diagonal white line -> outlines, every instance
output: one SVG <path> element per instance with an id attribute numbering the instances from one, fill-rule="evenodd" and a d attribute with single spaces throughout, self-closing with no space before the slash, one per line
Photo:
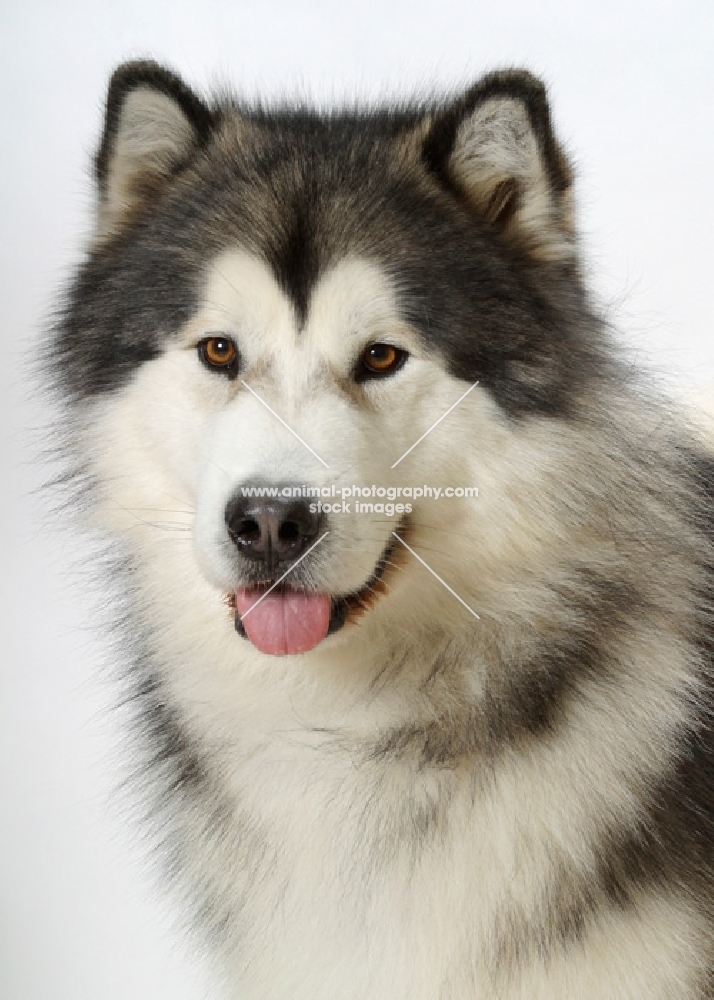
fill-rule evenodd
<path id="1" fill-rule="evenodd" d="M 390 467 L 393 469 L 446 417 L 480 382 L 476 381 L 442 416 L 437 419 L 419 439 Z"/>
<path id="2" fill-rule="evenodd" d="M 242 385 L 250 392 L 284 425 L 321 463 L 324 467 L 329 469 L 330 467 L 279 415 L 248 385 L 245 381 L 241 380 Z"/>
<path id="3" fill-rule="evenodd" d="M 417 560 L 453 595 L 474 617 L 480 620 L 480 616 L 439 576 L 404 540 L 394 531 L 392 533 L 396 539 L 414 555 Z"/>
<path id="4" fill-rule="evenodd" d="M 329 533 L 327 530 L 303 555 L 298 558 L 278 580 L 251 606 L 244 614 L 240 616 L 242 622 L 246 617 L 274 589 L 279 585 L 282 581 Z"/>

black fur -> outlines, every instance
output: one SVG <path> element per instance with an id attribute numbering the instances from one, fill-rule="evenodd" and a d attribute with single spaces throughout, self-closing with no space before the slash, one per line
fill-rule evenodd
<path id="1" fill-rule="evenodd" d="M 439 114 L 424 145 L 423 156 L 427 165 L 439 178 L 444 185 L 458 190 L 446 166 L 455 142 L 458 128 L 467 116 L 487 99 L 505 97 L 521 102 L 526 109 L 532 130 L 538 142 L 552 189 L 559 194 L 565 191 L 571 183 L 571 172 L 557 144 L 553 133 L 545 88 L 542 82 L 527 72 L 519 71 L 490 73 L 476 84 L 459 100 Z"/>
<path id="2" fill-rule="evenodd" d="M 311 288 L 329 266 L 349 253 L 366 254 L 381 263 L 397 280 L 404 317 L 444 356 L 452 373 L 467 382 L 481 381 L 509 415 L 568 413 L 587 385 L 607 369 L 601 334 L 573 262 L 540 262 L 506 241 L 458 197 L 437 167 L 448 152 L 455 121 L 477 102 L 498 92 L 524 100 L 556 188 L 565 184 L 552 137 L 543 90 L 524 74 L 492 75 L 458 101 L 441 109 L 411 172 L 395 168 L 395 143 L 403 142 L 430 109 L 418 106 L 397 111 L 337 112 L 322 114 L 299 109 L 270 112 L 227 105 L 211 110 L 171 74 L 148 62 L 118 69 L 110 85 L 105 132 L 96 162 L 100 187 L 106 175 L 125 95 L 134 87 L 150 86 L 173 98 L 195 128 L 198 142 L 174 179 L 147 199 L 142 211 L 129 216 L 121 232 L 92 250 L 71 292 L 57 341 L 63 380 L 78 396 L 90 396 L 122 385 L 136 367 L 157 354 L 159 342 L 185 322 L 196 305 L 202 267 L 228 245 L 243 246 L 266 259 L 304 320 Z"/>
<path id="3" fill-rule="evenodd" d="M 510 648 L 502 672 L 505 681 L 492 685 L 470 718 L 457 718 L 451 711 L 424 724 L 411 724 L 385 734 L 371 752 L 374 758 L 410 757 L 417 768 L 454 768 L 471 759 L 495 761 L 502 754 L 515 747 L 525 748 L 530 741 L 540 741 L 558 732 L 567 719 L 571 701 L 581 694 L 582 685 L 594 679 L 605 682 L 612 667 L 611 653 L 618 637 L 625 632 L 634 614 L 646 611 L 643 600 L 632 587 L 601 578 L 581 567 L 572 567 L 573 591 L 561 585 L 554 616 L 565 622 L 560 630 L 550 629 L 547 642 L 538 643 L 521 652 Z M 442 671 L 452 669 L 457 662 L 448 651 L 435 663 L 428 677 L 427 686 Z M 583 593 L 590 593 L 589 601 L 583 600 Z"/>
<path id="4" fill-rule="evenodd" d="M 114 153 L 115 141 L 126 96 L 138 87 L 145 87 L 161 93 L 174 100 L 194 129 L 197 148 L 206 144 L 218 118 L 191 89 L 186 86 L 178 76 L 149 60 L 124 64 L 115 71 L 110 80 L 106 102 L 104 130 L 100 146 L 95 158 L 95 175 L 101 191 L 106 181 L 110 161 Z"/>
<path id="5" fill-rule="evenodd" d="M 230 101 L 210 108 L 173 75 L 148 62 L 121 67 L 110 83 L 105 132 L 95 165 L 101 193 L 105 188 L 126 95 L 135 87 L 153 87 L 177 102 L 197 138 L 170 178 L 92 249 L 71 290 L 56 341 L 57 378 L 79 401 L 120 388 L 192 316 L 207 265 L 227 247 L 243 247 L 267 262 L 304 323 L 314 285 L 330 266 L 351 253 L 370 257 L 395 279 L 402 315 L 444 358 L 450 372 L 469 383 L 479 380 L 510 419 L 543 416 L 586 421 L 580 406 L 618 371 L 602 324 L 591 308 L 575 258 L 547 260 L 505 235 L 501 223 L 478 216 L 448 166 L 460 123 L 482 101 L 501 95 L 523 102 L 555 196 L 567 190 L 571 175 L 554 138 L 544 88 L 526 73 L 493 73 L 452 103 L 387 110 L 318 113 L 306 110 L 246 108 Z M 677 556 L 681 530 L 689 546 L 683 558 L 700 587 L 691 597 L 692 620 L 673 623 L 665 601 L 656 606 L 647 580 L 632 580 L 632 565 L 642 566 L 648 526 L 627 510 L 657 489 L 656 476 L 644 464 L 660 462 L 651 448 L 642 461 L 623 447 L 613 459 L 637 480 L 631 492 L 612 476 L 619 519 L 611 540 L 600 523 L 592 528 L 601 545 L 612 543 L 620 573 L 596 572 L 564 555 L 559 585 L 551 584 L 547 621 L 515 629 L 511 620 L 492 624 L 490 675 L 478 704 L 434 701 L 432 714 L 359 743 L 341 732 L 325 736 L 379 781 L 396 762 L 413 777 L 412 790 L 381 815 L 370 800 L 359 820 L 374 839 L 373 872 L 406 848 L 416 854 L 445 828 L 451 782 L 466 774 L 473 787 L 490 780 L 508 755 L 529 755 L 564 734 L 573 705 L 585 702 L 587 685 L 615 689 L 629 666 L 618 655 L 618 643 L 645 621 L 682 641 L 702 682 L 668 767 L 637 794 L 640 818 L 630 825 L 611 816 L 597 818 L 595 870 L 577 872 L 556 856 L 537 919 L 506 908 L 493 930 L 493 966 L 520 970 L 529 956 L 547 957 L 580 938 L 605 908 L 633 908 L 641 891 L 660 886 L 685 893 L 714 927 L 714 751 L 713 626 L 714 463 L 690 451 L 660 461 L 668 482 L 679 484 L 670 500 L 657 495 L 656 557 Z M 144 722 L 169 799 L 180 797 L 207 814 L 205 841 L 225 853 L 228 865 L 239 855 L 251 878 L 260 879 L 279 849 L 250 818 L 228 813 L 204 749 L 167 702 L 149 666 L 139 662 Z M 462 670 L 458 649 L 446 642 L 424 681 L 422 692 Z M 214 927 L 234 921 L 242 901 L 207 901 Z M 375 682 L 377 688 L 413 665 L 397 650 Z M 680 520 L 669 528 L 668 502 Z M 345 601 L 334 610 L 347 616 Z"/>

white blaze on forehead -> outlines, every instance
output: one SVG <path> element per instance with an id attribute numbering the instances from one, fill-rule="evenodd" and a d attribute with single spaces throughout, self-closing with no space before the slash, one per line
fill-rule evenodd
<path id="1" fill-rule="evenodd" d="M 294 384 L 296 379 L 327 363 L 346 374 L 360 348 L 369 342 L 399 335 L 402 340 L 410 335 L 399 318 L 396 293 L 390 278 L 378 264 L 364 259 L 346 258 L 335 265 L 319 278 L 311 295 L 306 324 L 300 328 L 294 306 L 267 263 L 249 253 L 237 250 L 225 253 L 210 265 L 200 308 L 187 327 L 186 339 L 195 339 L 211 332 L 221 332 L 236 338 L 247 370 L 271 360 L 283 362 L 283 375 L 275 374 Z"/>
<path id="2" fill-rule="evenodd" d="M 293 304 L 266 263 L 244 252 L 233 251 L 210 263 L 202 305 L 184 333 L 186 347 L 217 331 L 236 339 L 241 356 L 240 382 L 209 376 L 195 363 L 196 380 L 212 400 L 213 411 L 202 429 L 197 479 L 195 536 L 197 557 L 205 576 L 222 589 L 236 589 L 235 553 L 226 538 L 224 516 L 227 501 L 240 485 L 259 481 L 327 486 L 332 482 L 380 483 L 395 456 L 412 442 L 413 422 L 409 406 L 391 406 L 388 388 L 381 388 L 383 408 L 361 405 L 357 394 L 345 391 L 357 359 L 368 343 L 398 336 L 399 345 L 411 349 L 409 331 L 397 334 L 396 296 L 378 264 L 354 259 L 342 261 L 323 275 L 314 288 L 305 325 L 301 330 Z M 358 517 L 345 517 L 330 521 L 330 539 L 310 562 L 321 567 L 319 581 L 325 593 L 348 593 L 363 588 L 391 537 L 392 522 L 373 524 Z"/>
<path id="3" fill-rule="evenodd" d="M 324 352 L 333 364 L 342 367 L 345 356 L 354 357 L 357 341 L 361 345 L 371 341 L 407 334 L 404 323 L 400 320 L 396 293 L 392 280 L 378 263 L 362 258 L 346 258 L 335 265 L 320 278 L 311 297 L 305 333 L 306 342 Z"/>
<path id="4" fill-rule="evenodd" d="M 186 329 L 186 340 L 192 340 L 212 332 L 222 332 L 233 337 L 237 342 L 245 359 L 252 364 L 280 349 L 287 349 L 296 341 L 297 321 L 294 309 L 288 297 L 279 286 L 273 273 L 265 262 L 249 252 L 235 250 L 222 254 L 209 267 L 200 307 Z"/>

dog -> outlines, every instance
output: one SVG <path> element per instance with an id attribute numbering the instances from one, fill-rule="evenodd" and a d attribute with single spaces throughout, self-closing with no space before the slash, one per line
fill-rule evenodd
<path id="1" fill-rule="evenodd" d="M 94 238 L 65 300 L 52 342 L 51 373 L 64 401 L 63 447 L 77 498 L 111 543 L 116 617 L 152 776 L 168 866 L 226 972 L 227 996 L 251 1000 L 701 1000 L 714 997 L 713 462 L 687 423 L 617 346 L 586 287 L 575 225 L 572 168 L 553 131 L 544 84 L 525 71 L 495 71 L 459 95 L 390 106 L 325 109 L 202 98 L 166 67 L 143 60 L 118 67 L 109 84 L 104 131 L 96 158 L 97 209 Z"/>

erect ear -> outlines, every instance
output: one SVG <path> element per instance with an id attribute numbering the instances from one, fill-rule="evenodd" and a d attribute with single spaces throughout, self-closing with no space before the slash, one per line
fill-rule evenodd
<path id="1" fill-rule="evenodd" d="M 573 255 L 573 242 L 571 194 L 572 171 L 552 132 L 549 110 L 544 85 L 529 73 L 522 71 L 506 71 L 489 74 L 456 101 L 435 116 L 426 137 L 423 154 L 428 167 L 449 187 L 457 192 L 488 224 L 508 238 L 518 242 L 533 256 L 542 259 L 562 259 Z"/>
<path id="2" fill-rule="evenodd" d="M 103 137 L 95 162 L 96 177 L 99 191 L 99 233 L 111 232 L 119 228 L 128 216 L 157 194 L 207 140 L 215 124 L 214 115 L 180 78 L 152 61 L 123 63 L 112 75 L 108 90 Z"/>

